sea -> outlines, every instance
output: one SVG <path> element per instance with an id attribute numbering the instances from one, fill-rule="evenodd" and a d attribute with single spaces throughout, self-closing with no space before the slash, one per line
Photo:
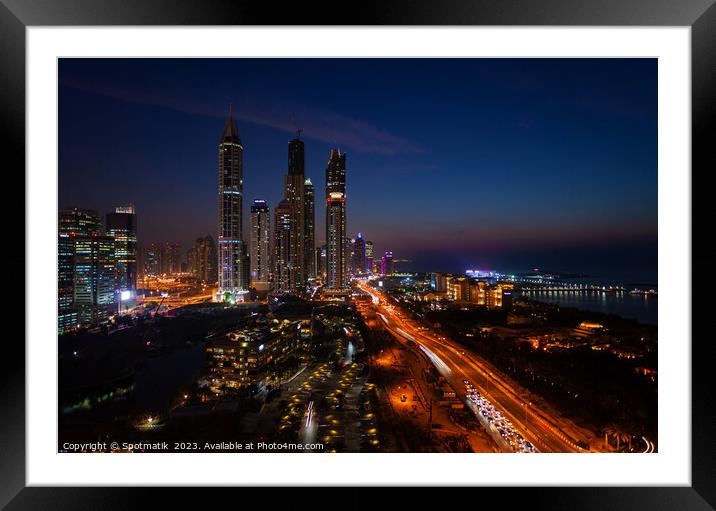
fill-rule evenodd
<path id="1" fill-rule="evenodd" d="M 625 318 L 634 319 L 641 323 L 656 326 L 658 322 L 658 295 L 634 295 L 627 293 L 609 293 L 597 291 L 572 292 L 546 291 L 523 291 L 523 295 L 532 300 L 590 311 L 615 314 Z"/>

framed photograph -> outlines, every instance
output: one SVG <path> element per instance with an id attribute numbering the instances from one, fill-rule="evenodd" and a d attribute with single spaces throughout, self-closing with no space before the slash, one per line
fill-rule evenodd
<path id="1" fill-rule="evenodd" d="M 350 499 L 361 499 L 358 487 L 395 486 L 531 487 L 511 493 L 523 505 L 563 509 L 714 509 L 714 403 L 707 374 L 714 348 L 692 328 L 709 301 L 692 299 L 692 274 L 709 281 L 693 262 L 692 221 L 710 214 L 692 209 L 693 178 L 714 167 L 713 128 L 706 122 L 716 100 L 716 9 L 711 1 L 659 2 L 484 2 L 363 4 L 360 11 L 339 13 L 309 5 L 275 9 L 238 2 L 147 2 L 140 5 L 82 1 L 53 2 L 1 0 L 2 121 L 10 168 L 25 168 L 25 344 L 6 341 L 0 501 L 8 509 L 122 509 L 164 503 L 165 493 L 125 487 L 352 486 Z M 183 502 L 206 503 L 208 487 Z"/>

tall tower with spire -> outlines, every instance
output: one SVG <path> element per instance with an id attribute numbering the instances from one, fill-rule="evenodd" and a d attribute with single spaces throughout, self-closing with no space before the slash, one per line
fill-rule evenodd
<path id="1" fill-rule="evenodd" d="M 344 289 L 348 286 L 347 272 L 346 235 L 346 155 L 341 153 L 339 149 L 332 149 L 330 155 L 326 171 L 326 211 L 327 275 L 326 282 L 327 288 L 335 290 Z"/>
<path id="2" fill-rule="evenodd" d="M 305 165 L 304 144 L 300 137 L 300 129 L 295 139 L 291 140 L 288 145 L 288 168 L 284 183 L 284 198 L 290 206 L 291 214 L 290 242 L 288 264 L 289 272 L 287 284 L 283 290 L 292 292 L 304 290 L 307 282 L 306 261 L 305 251 L 306 247 L 305 237 L 306 233 L 305 198 Z"/>
<path id="3" fill-rule="evenodd" d="M 246 250 L 243 245 L 242 224 L 243 190 L 243 148 L 230 106 L 227 120 L 218 147 L 218 288 L 217 299 L 235 301 L 241 299 L 248 285 L 243 276 L 248 272 L 243 271 L 242 265 L 246 264 L 244 254 Z"/>

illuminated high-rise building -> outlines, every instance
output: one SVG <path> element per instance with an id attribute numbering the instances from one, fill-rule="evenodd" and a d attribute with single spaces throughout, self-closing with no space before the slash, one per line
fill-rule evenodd
<path id="1" fill-rule="evenodd" d="M 94 234 L 90 236 L 74 236 L 74 305 L 78 312 L 78 317 L 80 324 L 88 325 L 105 320 L 109 315 L 115 311 L 116 297 L 116 275 L 114 237 Z"/>
<path id="2" fill-rule="evenodd" d="M 374 259 L 372 272 L 376 274 L 380 274 L 381 272 L 381 260 L 379 259 L 376 260 L 375 261 Z"/>
<path id="3" fill-rule="evenodd" d="M 100 216 L 96 211 L 87 209 L 75 208 L 66 208 L 59 212 L 59 235 L 90 236 L 96 234 L 100 234 L 104 232 Z"/>
<path id="4" fill-rule="evenodd" d="M 159 274 L 168 275 L 175 275 L 181 272 L 181 260 L 180 243 L 175 243 L 167 242 L 160 246 L 158 253 L 158 260 Z"/>
<path id="5" fill-rule="evenodd" d="M 268 290 L 270 279 L 270 210 L 266 200 L 254 200 L 251 210 L 250 219 L 250 285 L 257 290 L 262 291 Z"/>
<path id="6" fill-rule="evenodd" d="M 306 261 L 305 266 L 307 279 L 314 279 L 316 275 L 315 242 L 315 196 L 314 187 L 310 179 L 311 178 L 307 178 L 304 183 L 304 203 L 305 225 L 305 247 L 304 252 Z"/>
<path id="7" fill-rule="evenodd" d="M 230 109 L 228 117 L 218 147 L 218 290 L 217 297 L 221 300 L 239 300 L 248 286 L 248 282 L 243 282 L 241 267 L 244 251 L 242 229 L 243 159 L 243 148 L 237 128 Z"/>
<path id="8" fill-rule="evenodd" d="M 136 290 L 137 270 L 137 223 L 134 205 L 116 207 L 115 212 L 108 213 L 106 217 L 106 233 L 115 239 L 115 254 L 117 278 L 116 284 L 119 292 L 128 291 L 132 296 Z"/>
<path id="9" fill-rule="evenodd" d="M 347 272 L 346 237 L 346 155 L 341 153 L 339 149 L 332 149 L 330 155 L 326 171 L 326 220 L 327 272 L 326 285 L 328 289 L 345 289 L 348 285 Z"/>
<path id="10" fill-rule="evenodd" d="M 306 232 L 305 177 L 304 144 L 300 139 L 300 130 L 295 138 L 288 143 L 288 169 L 284 182 L 284 198 L 291 206 L 291 213 L 290 246 L 288 270 L 290 274 L 289 279 L 291 285 L 290 289 L 284 289 L 284 291 L 299 291 L 305 289 L 307 280 L 306 263 Z"/>
<path id="11" fill-rule="evenodd" d="M 321 279 L 323 283 L 326 279 L 327 261 L 327 245 L 324 244 L 316 248 L 316 269 L 317 277 Z"/>
<path id="12" fill-rule="evenodd" d="M 76 208 L 68 208 L 60 211 L 58 217 L 58 332 L 60 333 L 77 328 L 79 320 L 75 295 L 75 239 L 80 238 L 97 236 L 103 233 L 103 228 L 100 216 L 95 210 Z M 88 316 L 88 309 L 83 302 L 84 319 Z M 83 265 L 79 272 L 85 271 Z M 92 315 L 89 309 L 90 320 Z"/>
<path id="13" fill-rule="evenodd" d="M 354 260 L 354 238 L 346 237 L 345 240 L 344 273 L 346 282 L 350 281 L 350 278 L 353 272 Z"/>
<path id="14" fill-rule="evenodd" d="M 294 213 L 293 210 L 293 205 L 289 200 L 284 199 L 276 206 L 274 214 L 274 246 L 273 279 L 273 291 L 285 293 L 295 289 L 295 284 L 291 278 L 296 274 L 291 272 L 291 245 Z"/>
<path id="15" fill-rule="evenodd" d="M 207 285 L 213 285 L 217 282 L 216 260 L 217 262 L 216 249 L 216 245 L 212 236 L 208 235 L 207 236 L 198 238 L 187 253 L 187 262 L 188 272 L 192 274 L 200 283 Z"/>
<path id="16" fill-rule="evenodd" d="M 74 308 L 74 239 L 68 235 L 63 235 L 58 236 L 58 332 L 62 333 L 68 330 L 72 330 L 78 326 L 78 318 L 76 310 Z"/>
<path id="17" fill-rule="evenodd" d="M 393 253 L 390 251 L 386 251 L 382 257 L 381 262 L 381 273 L 384 275 L 393 275 L 394 271 Z"/>
<path id="18" fill-rule="evenodd" d="M 240 243 L 241 251 L 241 257 L 239 266 L 240 272 L 240 278 L 242 283 L 246 283 L 245 285 L 247 292 L 250 284 L 250 260 L 248 244 L 244 242 Z M 246 296 L 245 294 L 241 296 L 246 300 Z"/>
<path id="19" fill-rule="evenodd" d="M 374 247 L 372 241 L 365 241 L 365 261 L 364 270 L 367 274 L 373 272 L 374 258 Z"/>
<path id="20" fill-rule="evenodd" d="M 156 276 L 160 274 L 160 264 L 161 246 L 152 243 L 150 245 L 141 247 L 139 251 L 139 272 L 143 278 L 150 276 Z"/>
<path id="21" fill-rule="evenodd" d="M 198 275 L 199 271 L 198 270 L 199 263 L 198 262 L 198 253 L 196 243 L 187 250 L 186 259 L 186 272 L 190 274 L 199 280 Z"/>
<path id="22" fill-rule="evenodd" d="M 357 274 L 365 272 L 366 248 L 365 241 L 360 231 L 353 242 L 353 258 L 354 262 L 353 267 L 353 272 Z"/>

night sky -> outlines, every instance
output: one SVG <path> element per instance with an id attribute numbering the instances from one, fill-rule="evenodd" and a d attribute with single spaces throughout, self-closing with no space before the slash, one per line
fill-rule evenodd
<path id="1" fill-rule="evenodd" d="M 413 270 L 460 271 L 473 268 L 520 272 L 537 267 L 548 270 L 578 272 L 630 282 L 657 283 L 657 59 L 61 59 L 59 66 L 59 207 L 89 207 L 103 214 L 124 203 L 136 204 L 140 243 L 180 241 L 184 253 L 197 236 L 216 235 L 217 147 L 231 101 L 244 148 L 244 225 L 253 199 L 266 199 L 272 209 L 282 197 L 288 142 L 300 126 L 306 146 L 306 173 L 316 187 L 316 243 L 325 241 L 324 189 L 326 160 L 333 145 L 347 153 L 347 215 L 349 235 L 361 233 L 375 244 L 376 255 L 391 249 L 397 258 L 413 261 L 398 267 Z"/>

